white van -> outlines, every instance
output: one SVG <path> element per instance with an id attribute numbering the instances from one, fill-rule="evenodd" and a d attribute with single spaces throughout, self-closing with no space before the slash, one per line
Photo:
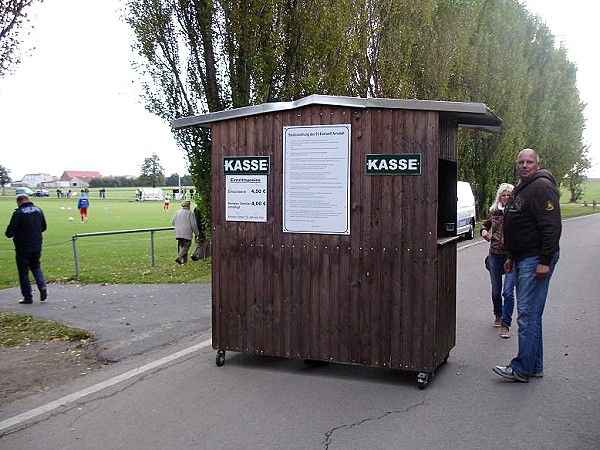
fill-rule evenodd
<path id="1" fill-rule="evenodd" d="M 474 238 L 475 222 L 475 199 L 469 182 L 457 181 L 457 219 L 456 232 L 457 236 L 464 236 L 464 238 L 469 240 Z"/>

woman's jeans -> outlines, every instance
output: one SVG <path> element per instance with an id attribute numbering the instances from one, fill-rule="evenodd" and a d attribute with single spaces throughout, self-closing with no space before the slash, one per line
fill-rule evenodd
<path id="1" fill-rule="evenodd" d="M 488 268 L 490 275 L 492 290 L 493 311 L 495 315 L 501 315 L 501 322 L 507 326 L 511 326 L 513 310 L 514 310 L 514 295 L 515 279 L 514 272 L 504 273 L 504 264 L 507 259 L 507 255 L 503 254 L 489 253 L 488 258 Z"/>
<path id="2" fill-rule="evenodd" d="M 550 267 L 550 272 L 545 277 L 536 277 L 536 268 L 539 262 L 539 256 L 528 257 L 518 261 L 513 261 L 513 270 L 516 276 L 518 339 L 518 356 L 511 361 L 510 366 L 522 375 L 529 376 L 543 372 L 543 353 L 542 318 L 549 286 L 550 279 L 559 257 L 558 250 L 553 256 Z"/>

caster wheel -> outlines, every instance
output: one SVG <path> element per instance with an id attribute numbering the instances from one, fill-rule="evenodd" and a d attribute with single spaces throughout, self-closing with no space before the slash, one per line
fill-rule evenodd
<path id="1" fill-rule="evenodd" d="M 417 376 L 417 383 L 420 390 L 423 390 L 427 385 L 429 381 L 430 377 L 430 373 L 420 372 Z"/>
<path id="2" fill-rule="evenodd" d="M 219 350 L 217 351 L 216 360 L 216 365 L 219 367 L 223 366 L 225 363 L 225 350 Z"/>

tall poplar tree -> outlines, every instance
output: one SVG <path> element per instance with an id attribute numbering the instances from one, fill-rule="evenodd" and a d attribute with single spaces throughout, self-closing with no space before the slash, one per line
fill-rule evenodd
<path id="1" fill-rule="evenodd" d="M 313 93 L 339 95 L 484 102 L 504 120 L 501 136 L 463 130 L 459 135 L 458 176 L 474 184 L 480 214 L 486 211 L 500 181 L 515 181 L 514 160 L 518 151 L 527 146 L 540 151 L 544 167 L 550 168 L 560 181 L 567 174 L 585 167 L 586 156 L 582 139 L 584 122 L 583 109 L 576 86 L 576 67 L 567 59 L 565 49 L 555 46 L 554 38 L 538 17 L 532 15 L 516 0 L 339 0 L 333 3 L 317 0 L 128 0 L 126 18 L 136 37 L 135 46 L 141 58 L 137 68 L 143 79 L 148 110 L 168 121 L 181 117 L 267 102 L 294 100 Z M 207 130 L 196 127 L 173 132 L 188 156 L 190 173 L 198 189 L 205 219 L 210 215 L 210 136 Z"/>

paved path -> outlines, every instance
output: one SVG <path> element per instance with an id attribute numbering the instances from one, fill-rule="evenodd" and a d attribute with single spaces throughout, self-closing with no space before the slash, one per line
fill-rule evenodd
<path id="1" fill-rule="evenodd" d="M 83 328 L 91 332 L 100 352 L 100 357 L 110 361 L 119 361 L 127 357 L 165 346 L 186 336 L 202 333 L 211 329 L 211 284 L 172 284 L 166 285 L 144 284 L 127 285 L 121 284 L 86 284 L 69 283 L 48 285 L 49 297 L 44 303 L 40 302 L 36 292 L 33 305 L 21 305 L 17 302 L 21 299 L 19 287 L 0 290 L 0 312 L 7 311 L 26 312 L 38 317 L 56 320 L 71 326 Z"/>

